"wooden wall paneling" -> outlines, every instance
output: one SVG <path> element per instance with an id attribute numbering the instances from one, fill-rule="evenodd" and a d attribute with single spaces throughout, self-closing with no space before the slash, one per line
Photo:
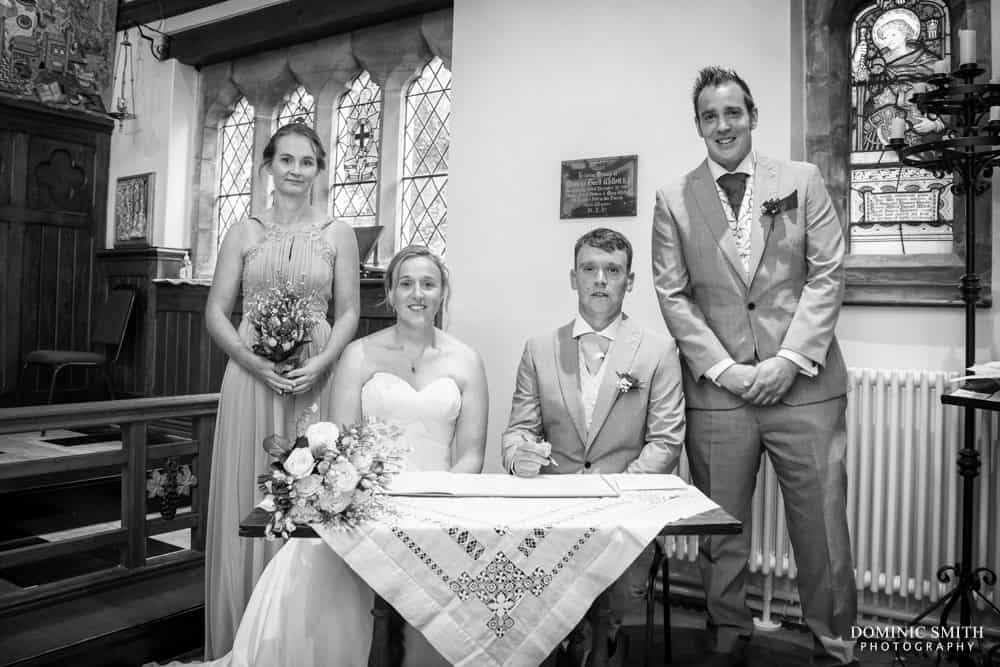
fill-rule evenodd
<path id="1" fill-rule="evenodd" d="M 185 379 L 185 393 L 198 393 L 199 369 L 202 363 L 201 354 L 201 348 L 197 339 L 208 333 L 204 329 L 204 319 L 202 315 L 197 313 L 186 313 L 185 318 L 185 351 L 187 355 L 187 361 Z"/>
<path id="2" fill-rule="evenodd" d="M 12 166 L 14 154 L 13 137 L 13 133 L 9 131 L 0 129 L 0 205 L 11 205 Z"/>
<path id="3" fill-rule="evenodd" d="M 0 247 L 7 262 L 3 269 L 0 269 L 0 321 L 0 393 L 6 396 L 5 402 L 13 401 L 13 393 L 16 388 L 20 363 L 18 339 L 19 335 L 19 290 L 11 287 L 18 284 L 16 272 L 20 269 L 12 260 L 15 253 L 20 251 L 20 227 L 6 221 L 0 220 Z"/>
<path id="4" fill-rule="evenodd" d="M 40 326 L 38 305 L 41 299 L 41 277 L 42 227 L 35 225 L 24 225 L 23 230 L 22 257 L 22 270 L 18 288 L 21 299 L 21 309 L 19 321 L 21 357 L 33 350 L 42 347 L 43 340 Z M 39 391 L 39 371 L 33 368 L 25 375 L 25 386 L 28 391 L 35 392 Z"/>
<path id="5" fill-rule="evenodd" d="M 5 224 L 6 240 L 0 252 L 5 267 L 2 274 L 5 294 L 0 300 L 5 328 L 1 376 L 3 391 L 12 390 L 20 364 L 26 352 L 43 347 L 89 349 L 93 295 L 94 239 L 103 240 L 106 207 L 107 167 L 113 123 L 107 118 L 20 101 L 0 99 L 0 224 Z M 27 379 L 28 388 L 46 390 L 49 379 L 33 372 Z M 68 384 L 79 385 L 85 376 L 67 373 Z"/>
<path id="6" fill-rule="evenodd" d="M 148 396 L 156 394 L 155 385 L 158 342 L 157 337 L 158 328 L 155 280 L 164 277 L 176 277 L 184 254 L 184 250 L 161 248 L 120 248 L 98 251 L 97 256 L 99 271 L 99 282 L 111 289 L 118 286 L 127 286 L 135 289 L 136 297 L 129 329 L 119 362 L 116 366 L 115 381 L 116 390 L 132 396 Z"/>

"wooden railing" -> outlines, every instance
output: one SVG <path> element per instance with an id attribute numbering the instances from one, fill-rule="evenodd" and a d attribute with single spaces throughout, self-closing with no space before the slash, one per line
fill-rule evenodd
<path id="1" fill-rule="evenodd" d="M 55 429 L 115 425 L 121 429 L 121 448 L 108 451 L 72 454 L 0 464 L 0 494 L 32 488 L 38 481 L 94 471 L 120 473 L 121 495 L 121 526 L 46 543 L 18 546 L 15 540 L 0 544 L 0 570 L 56 557 L 84 553 L 101 547 L 121 546 L 121 555 L 119 564 L 95 572 L 11 592 L 0 593 L 0 612 L 6 612 L 52 598 L 165 568 L 187 566 L 203 560 L 213 440 L 218 394 L 193 395 L 0 409 L 0 434 L 14 434 Z M 146 501 L 147 466 L 151 461 L 190 456 L 197 483 L 191 490 L 191 511 L 176 515 L 173 519 L 147 518 Z M 147 564 L 146 537 L 191 528 L 191 548 L 158 557 L 155 564 Z M 172 437 L 160 444 L 149 444 L 147 434 L 151 423 L 164 420 L 173 424 L 190 419 L 190 437 Z M 17 512 L 17 507 L 2 507 L 1 511 L 9 518 Z"/>

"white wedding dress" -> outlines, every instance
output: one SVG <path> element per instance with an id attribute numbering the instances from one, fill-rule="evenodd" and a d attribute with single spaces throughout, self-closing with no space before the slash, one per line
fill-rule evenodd
<path id="1" fill-rule="evenodd" d="M 231 652 L 219 659 L 205 664 L 215 667 L 363 667 L 367 665 L 372 633 L 373 592 L 322 540 L 318 539 L 293 539 L 283 546 L 267 566 L 257 583 L 239 625 Z M 461 392 L 453 379 L 442 376 L 417 391 L 405 380 L 391 373 L 377 372 L 361 387 L 363 416 L 395 422 L 402 427 L 410 450 L 404 462 L 404 470 L 447 470 L 451 464 L 451 444 L 461 407 Z M 405 664 L 422 666 L 442 660 L 416 630 L 408 626 L 404 630 Z"/>

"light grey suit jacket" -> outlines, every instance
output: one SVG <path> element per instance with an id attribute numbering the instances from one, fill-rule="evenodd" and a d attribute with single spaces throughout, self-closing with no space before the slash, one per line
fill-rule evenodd
<path id="1" fill-rule="evenodd" d="M 572 322 L 549 334 L 533 338 L 526 343 L 518 370 L 509 423 L 502 437 L 503 466 L 509 469 L 516 446 L 523 436 L 543 438 L 552 444 L 552 456 L 559 466 L 544 466 L 542 473 L 602 472 L 666 473 L 676 466 L 685 435 L 684 398 L 681 385 L 680 364 L 675 343 L 667 336 L 642 330 L 626 317 L 622 321 L 616 338 L 608 352 L 605 374 L 597 398 L 590 429 L 586 428 L 580 392 L 578 343 L 572 336 Z M 628 372 L 640 381 L 639 387 L 624 393 L 619 392 L 617 372 Z"/>
<path id="2" fill-rule="evenodd" d="M 783 347 L 821 364 L 815 379 L 799 374 L 781 402 L 792 406 L 826 400 L 846 394 L 846 369 L 834 332 L 844 292 L 844 242 L 842 229 L 818 169 L 810 163 L 778 161 L 758 154 L 753 202 L 756 211 L 751 229 L 750 279 L 746 279 L 707 161 L 675 183 L 657 191 L 652 238 L 653 277 L 661 312 L 682 353 L 685 369 L 685 394 L 689 409 L 732 409 L 744 402 L 703 376 L 710 367 L 727 357 L 744 364 L 773 357 Z M 763 201 L 783 198 L 796 192 L 798 207 L 772 216 L 762 213 Z"/>

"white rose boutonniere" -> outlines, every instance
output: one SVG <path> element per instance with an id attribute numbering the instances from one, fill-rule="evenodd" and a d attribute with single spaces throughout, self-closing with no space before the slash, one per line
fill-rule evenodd
<path id="1" fill-rule="evenodd" d="M 616 384 L 619 394 L 623 394 L 641 388 L 641 383 L 632 373 L 617 371 L 618 380 Z"/>

